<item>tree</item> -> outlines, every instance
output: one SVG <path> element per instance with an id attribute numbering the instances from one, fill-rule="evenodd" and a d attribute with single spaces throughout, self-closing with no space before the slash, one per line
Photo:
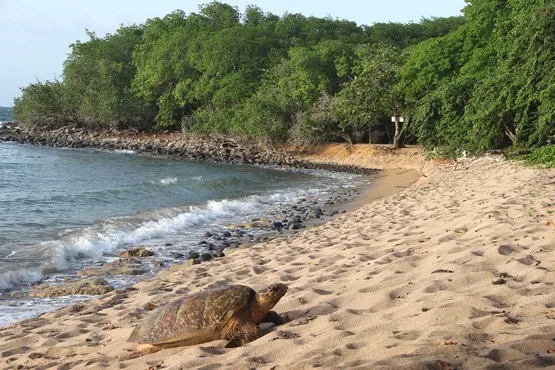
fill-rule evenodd
<path id="1" fill-rule="evenodd" d="M 402 84 L 410 109 L 410 129 L 420 141 L 430 146 L 442 146 L 454 153 L 464 150 L 479 151 L 511 145 L 543 145 L 554 133 L 553 116 L 555 111 L 553 70 L 555 70 L 553 55 L 555 51 L 554 23 L 555 17 L 552 5 L 548 0 L 535 0 L 527 2 L 512 0 L 474 0 L 465 9 L 465 24 L 455 31 L 443 37 L 426 41 L 415 47 L 402 70 Z"/>
<path id="2" fill-rule="evenodd" d="M 284 140 L 294 137 L 301 141 L 336 138 L 337 134 L 350 136 L 353 141 L 361 141 L 366 131 L 389 124 L 387 118 L 400 107 L 401 102 L 394 88 L 402 47 L 414 48 L 407 71 L 416 74 L 405 79 L 414 123 L 408 128 L 427 127 L 435 138 L 442 135 L 427 114 L 451 120 L 461 120 L 465 105 L 472 96 L 468 92 L 486 75 L 479 60 L 468 51 L 483 44 L 468 43 L 463 32 L 454 49 L 442 41 L 435 44 L 446 48 L 435 53 L 449 58 L 448 77 L 434 78 L 435 69 L 442 64 L 432 60 L 430 69 L 425 55 L 418 59 L 420 47 L 414 45 L 425 38 L 442 36 L 452 30 L 473 30 L 474 39 L 481 40 L 476 27 L 465 26 L 459 17 L 423 19 L 420 23 L 400 24 L 378 24 L 368 27 L 345 20 L 311 17 L 287 13 L 281 17 L 265 12 L 257 6 L 247 6 L 243 15 L 235 6 L 216 1 L 199 6 L 198 12 L 187 14 L 178 10 L 160 18 L 149 19 L 144 25 L 120 27 L 116 32 L 100 37 L 88 31 L 89 40 L 75 42 L 64 66 L 63 80 L 29 85 L 17 102 L 19 115 L 36 121 L 43 117 L 58 117 L 61 125 L 67 121 L 115 127 L 130 125 L 146 129 L 175 129 L 227 133 L 238 133 Z M 540 111 L 549 112 L 549 90 L 545 88 Z M 473 61 L 464 74 L 457 71 L 469 60 Z M 517 132 L 509 122 L 503 122 L 510 132 Z M 547 135 L 550 129 L 541 129 L 541 137 Z M 549 128 L 546 112 L 543 126 Z M 428 85 L 421 83 L 430 80 L 434 83 Z M 484 84 L 483 95 L 489 91 Z M 429 140 L 420 134 L 419 140 Z M 540 85 L 550 83 L 546 78 Z"/>
<path id="3" fill-rule="evenodd" d="M 116 125 L 125 124 L 140 125 L 147 121 L 151 111 L 147 104 L 141 99 L 137 99 L 131 92 L 131 82 L 135 74 L 135 69 L 131 63 L 132 52 L 141 39 L 142 28 L 137 26 L 119 27 L 115 35 L 108 34 L 103 38 L 99 38 L 92 32 L 88 32 L 89 40 L 85 42 L 77 41 L 71 45 L 72 50 L 64 65 L 63 75 L 64 79 L 64 85 L 69 104 L 75 107 L 77 119 L 82 122 L 91 122 L 109 125 Z"/>
<path id="4" fill-rule="evenodd" d="M 188 91 L 193 87 L 200 74 L 191 65 L 187 59 L 187 53 L 190 43 L 189 36 L 194 34 L 195 27 L 188 23 L 185 14 L 181 11 L 176 11 L 161 18 L 149 19 L 145 25 L 140 44 L 135 49 L 131 60 L 137 71 L 132 82 L 132 89 L 135 95 L 157 106 L 155 121 L 158 127 L 175 127 L 183 115 L 189 114 L 196 107 L 193 99 L 189 97 Z"/>
<path id="5" fill-rule="evenodd" d="M 332 105 L 335 116 L 340 123 L 340 128 L 348 135 L 353 143 L 358 143 L 362 142 L 365 134 L 369 131 L 388 121 L 389 116 L 393 114 L 397 115 L 402 113 L 402 99 L 396 87 L 399 79 L 399 70 L 402 63 L 402 57 L 395 47 L 384 45 L 380 46 L 362 46 L 357 51 L 357 59 L 353 69 L 353 79 L 346 83 L 343 88 L 336 96 Z"/>

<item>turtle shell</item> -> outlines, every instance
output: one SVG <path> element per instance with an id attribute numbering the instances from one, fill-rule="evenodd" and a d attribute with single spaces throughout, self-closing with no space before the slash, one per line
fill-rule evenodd
<path id="1" fill-rule="evenodd" d="M 237 313 L 248 306 L 250 301 L 255 299 L 257 293 L 249 287 L 240 285 L 232 285 L 226 287 L 198 292 L 178 299 L 163 306 L 152 312 L 131 334 L 128 341 L 158 345 L 169 345 L 173 344 L 186 345 L 196 344 L 221 338 L 220 333 L 225 324 Z"/>

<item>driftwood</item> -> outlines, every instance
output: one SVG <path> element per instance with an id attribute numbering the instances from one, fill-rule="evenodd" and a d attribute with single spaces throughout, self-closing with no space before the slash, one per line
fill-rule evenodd
<path id="1" fill-rule="evenodd" d="M 455 160 L 454 171 L 458 171 L 459 167 L 466 171 L 469 168 L 473 165 L 480 162 L 487 161 L 493 161 L 498 162 L 505 161 L 507 158 L 506 154 L 501 151 L 497 150 L 493 150 L 485 153 L 484 155 L 476 157 L 471 157 L 467 155 L 465 150 L 462 156 Z"/>

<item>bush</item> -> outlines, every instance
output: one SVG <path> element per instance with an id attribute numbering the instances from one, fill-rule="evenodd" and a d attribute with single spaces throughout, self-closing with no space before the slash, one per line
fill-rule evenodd
<path id="1" fill-rule="evenodd" d="M 535 149 L 528 155 L 526 159 L 526 163 L 532 165 L 537 165 L 548 168 L 555 168 L 555 145 L 549 145 Z"/>
<path id="2" fill-rule="evenodd" d="M 39 124 L 43 125 L 54 124 L 64 124 L 71 120 L 73 115 L 69 107 L 63 84 L 59 81 L 46 81 L 33 83 L 21 89 L 23 93 L 21 97 L 15 99 L 13 111 L 13 115 L 16 120 L 25 122 L 31 124 Z"/>

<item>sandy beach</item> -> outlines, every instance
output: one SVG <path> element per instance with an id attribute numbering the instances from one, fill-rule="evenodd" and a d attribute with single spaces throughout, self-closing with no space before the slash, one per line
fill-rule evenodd
<path id="1" fill-rule="evenodd" d="M 320 226 L 235 251 L 225 257 L 197 265 L 180 265 L 161 272 L 155 279 L 142 282 L 131 288 L 110 293 L 93 300 L 0 328 L 0 369 L 6 369 L 304 369 L 315 368 L 409 369 L 510 369 L 555 368 L 555 170 L 534 169 L 495 157 L 467 160 L 455 169 L 454 161 L 426 160 L 422 149 L 410 148 L 394 152 L 364 146 L 348 147 L 335 145 L 306 159 L 383 169 L 375 190 L 362 200 L 359 208 Z M 288 321 L 280 326 L 263 325 L 266 335 L 240 348 L 224 348 L 226 341 L 220 340 L 193 346 L 168 349 L 140 357 L 133 356 L 135 344 L 126 341 L 135 326 L 147 316 L 152 308 L 188 293 L 229 284 L 243 284 L 259 289 L 275 282 L 285 283 L 290 288 L 274 309 Z"/>

